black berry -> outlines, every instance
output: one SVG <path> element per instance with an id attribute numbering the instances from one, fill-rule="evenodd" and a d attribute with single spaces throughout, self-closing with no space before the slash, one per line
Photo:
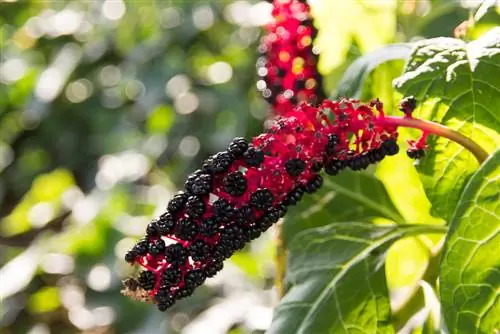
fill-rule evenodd
<path id="1" fill-rule="evenodd" d="M 264 160 L 264 154 L 262 151 L 250 146 L 246 152 L 244 154 L 244 159 L 247 165 L 253 167 L 257 167 L 261 165 Z"/>
<path id="2" fill-rule="evenodd" d="M 155 287 L 156 278 L 154 273 L 148 270 L 146 271 L 142 271 L 138 279 L 139 284 L 143 289 L 147 290 L 151 290 Z"/>
<path id="3" fill-rule="evenodd" d="M 295 177 L 299 175 L 304 171 L 306 164 L 303 160 L 296 158 L 297 159 L 292 159 L 288 160 L 285 164 L 285 168 L 288 174 L 291 176 Z"/>
<path id="4" fill-rule="evenodd" d="M 323 178 L 319 175 L 315 175 L 314 177 L 309 180 L 305 187 L 305 190 L 309 193 L 313 193 L 317 191 L 323 184 Z"/>
<path id="5" fill-rule="evenodd" d="M 171 213 L 174 214 L 178 212 L 183 209 L 186 201 L 188 197 L 188 195 L 183 192 L 179 192 L 178 194 L 174 195 L 172 199 L 170 201 L 167 206 L 167 210 Z"/>
<path id="6" fill-rule="evenodd" d="M 391 156 L 396 155 L 399 151 L 399 147 L 395 139 L 391 138 L 389 139 L 384 141 L 381 146 L 384 150 L 387 155 Z"/>
<path id="7" fill-rule="evenodd" d="M 247 181 L 244 175 L 239 170 L 234 172 L 230 173 L 223 178 L 223 186 L 225 191 L 232 196 L 238 197 L 244 194 L 247 188 Z"/>
<path id="8" fill-rule="evenodd" d="M 204 202 L 202 198 L 198 196 L 190 196 L 187 201 L 185 206 L 186 208 L 186 213 L 192 218 L 198 218 L 202 216 L 205 211 L 205 206 Z"/>
<path id="9" fill-rule="evenodd" d="M 238 158 L 242 156 L 248 148 L 248 143 L 246 139 L 241 137 L 240 137 L 233 139 L 228 148 L 228 150 L 234 157 Z"/>
<path id="10" fill-rule="evenodd" d="M 270 190 L 268 189 L 258 189 L 251 195 L 250 200 L 250 204 L 255 207 L 259 209 L 264 209 L 268 208 L 272 206 L 274 200 L 274 196 Z"/>

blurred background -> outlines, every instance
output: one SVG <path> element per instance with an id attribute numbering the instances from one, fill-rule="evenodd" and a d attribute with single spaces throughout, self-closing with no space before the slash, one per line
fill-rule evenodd
<path id="1" fill-rule="evenodd" d="M 135 270 L 122 260 L 124 253 L 142 235 L 149 220 L 163 211 L 172 195 L 185 179 L 207 156 L 225 148 L 233 137 L 258 135 L 268 114 L 268 105 L 260 99 L 255 87 L 256 48 L 261 34 L 261 26 L 269 22 L 271 6 L 264 1 L 244 0 L 93 0 L 0 0 L 0 332 L 37 334 L 66 333 L 262 333 L 268 327 L 277 298 L 273 288 L 275 244 L 273 230 L 230 259 L 223 271 L 197 290 L 193 297 L 178 302 L 166 315 L 151 306 L 132 301 L 120 294 L 121 281 Z M 385 44 L 438 36 L 453 36 L 454 30 L 481 1 L 427 0 L 311 0 L 320 33 L 317 43 L 322 53 L 321 70 L 326 76 L 326 92 L 333 91 L 345 70 L 356 58 Z M 370 75 L 365 97 L 380 95 L 391 103 L 391 79 L 402 73 L 403 61 L 392 63 Z M 409 263 L 406 269 L 411 270 L 419 264 Z"/>

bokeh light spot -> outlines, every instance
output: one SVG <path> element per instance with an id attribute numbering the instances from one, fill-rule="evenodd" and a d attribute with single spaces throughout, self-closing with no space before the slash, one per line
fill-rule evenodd
<path id="1" fill-rule="evenodd" d="M 41 202 L 33 206 L 29 212 L 28 217 L 30 222 L 33 227 L 41 227 L 45 225 L 53 218 L 54 214 L 54 208 L 50 202 Z"/>
<path id="2" fill-rule="evenodd" d="M 121 74 L 120 69 L 116 66 L 112 65 L 108 65 L 103 67 L 99 73 L 99 80 L 102 85 L 106 87 L 110 87 L 115 86 L 119 82 L 121 78 Z"/>
<path id="3" fill-rule="evenodd" d="M 91 311 L 93 316 L 95 325 L 98 326 L 106 326 L 110 324 L 115 320 L 116 316 L 115 312 L 114 311 L 111 307 L 107 306 L 101 306 L 103 307 L 99 307 L 95 308 Z"/>
<path id="4" fill-rule="evenodd" d="M 163 28 L 169 29 L 173 28 L 177 26 L 181 23 L 181 16 L 179 12 L 179 10 L 174 7 L 169 7 L 162 10 L 162 11 L 160 15 L 160 23 Z"/>
<path id="5" fill-rule="evenodd" d="M 178 114 L 185 115 L 190 114 L 194 112 L 198 107 L 199 106 L 199 102 L 198 97 L 193 93 L 189 92 L 180 95 L 175 99 L 174 104 L 176 110 Z"/>
<path id="6" fill-rule="evenodd" d="M 102 15 L 107 19 L 112 21 L 116 21 L 122 18 L 126 11 L 126 7 L 124 2 L 121 0 L 105 0 L 102 6 Z"/>
<path id="7" fill-rule="evenodd" d="M 93 85 L 89 80 L 85 79 L 80 79 L 70 83 L 66 88 L 65 93 L 66 97 L 70 102 L 74 103 L 78 103 L 82 102 L 91 96 L 93 92 Z"/>
<path id="8" fill-rule="evenodd" d="M 179 145 L 179 151 L 181 155 L 187 158 L 191 158 L 197 155 L 200 149 L 200 142 L 197 137 L 191 136 L 185 136 L 181 141 Z"/>
<path id="9" fill-rule="evenodd" d="M 53 274 L 58 274 L 65 275 L 71 273 L 74 269 L 74 261 L 72 257 L 68 255 L 59 253 L 49 253 L 43 255 L 40 262 L 41 267 L 46 273 Z"/>
<path id="10" fill-rule="evenodd" d="M 0 65 L 0 82 L 8 84 L 15 82 L 20 79 L 25 75 L 27 68 L 25 61 L 19 58 L 12 58 L 7 60 Z"/>
<path id="11" fill-rule="evenodd" d="M 109 288 L 111 281 L 111 273 L 108 267 L 102 264 L 98 264 L 92 268 L 88 275 L 87 279 L 87 283 L 90 288 L 96 291 L 104 291 Z"/>
<path id="12" fill-rule="evenodd" d="M 208 67 L 208 77 L 211 82 L 215 84 L 219 84 L 227 82 L 232 78 L 233 73 L 232 68 L 228 63 L 224 62 L 217 62 Z"/>
<path id="13" fill-rule="evenodd" d="M 193 17 L 193 23 L 196 28 L 200 30 L 206 30 L 210 28 L 214 23 L 214 14 L 210 6 L 206 5 L 203 5 L 198 7 L 194 9 L 192 17 Z"/>
<path id="14" fill-rule="evenodd" d="M 165 87 L 165 92 L 169 97 L 174 98 L 189 91 L 190 87 L 191 87 L 191 83 L 189 79 L 186 75 L 178 74 L 180 75 L 176 75 L 170 79 L 167 83 Z"/>

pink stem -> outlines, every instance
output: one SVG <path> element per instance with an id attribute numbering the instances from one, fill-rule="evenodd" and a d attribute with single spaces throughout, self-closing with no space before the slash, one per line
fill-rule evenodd
<path id="1" fill-rule="evenodd" d="M 457 131 L 440 124 L 429 121 L 417 119 L 410 117 L 387 116 L 381 117 L 379 116 L 376 122 L 382 125 L 391 125 L 397 127 L 405 127 L 419 129 L 425 132 L 446 138 L 456 142 L 468 150 L 473 154 L 480 164 L 488 158 L 488 153 L 474 141 Z"/>

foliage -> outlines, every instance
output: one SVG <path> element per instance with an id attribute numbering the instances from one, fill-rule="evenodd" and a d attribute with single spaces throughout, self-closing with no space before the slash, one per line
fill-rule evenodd
<path id="1" fill-rule="evenodd" d="M 354 95 L 366 100 L 379 96 L 390 111 L 402 95 L 414 94 L 420 100 L 416 115 L 458 129 L 482 145 L 492 157 L 481 166 L 457 144 L 433 136 L 427 156 L 414 166 L 402 153 L 363 173 L 345 172 L 325 180 L 325 187 L 289 212 L 281 230 L 286 251 L 278 249 L 278 265 L 286 268 L 283 299 L 274 306 L 272 288 L 274 243 L 268 234 L 234 257 L 224 271 L 191 297 L 175 306 L 167 319 L 150 306 L 132 302 L 119 294 L 121 280 L 131 273 L 122 258 L 127 248 L 134 243 L 151 217 L 161 213 L 169 198 L 206 156 L 225 147 L 232 137 L 259 134 L 268 109 L 255 90 L 256 47 L 268 5 L 257 1 L 60 1 L 0 1 L 0 265 L 1 333 L 73 333 L 77 331 L 112 333 L 202 332 L 215 327 L 222 333 L 247 333 L 268 330 L 272 333 L 350 332 L 440 332 L 447 328 L 450 333 L 492 333 L 500 328 L 498 302 L 500 259 L 497 249 L 500 227 L 498 166 L 500 87 L 498 78 L 499 50 L 499 9 L 486 3 L 470 10 L 477 21 L 458 39 L 448 37 L 469 14 L 460 1 L 441 0 L 368 2 L 370 1 L 313 1 L 325 87 L 333 96 Z M 400 146 L 415 133 L 403 130 Z M 440 318 L 439 304 L 432 302 L 439 294 L 444 322 Z"/>
<path id="2" fill-rule="evenodd" d="M 378 96 L 381 89 L 376 85 L 378 70 L 392 74 L 390 66 L 399 67 L 395 59 L 406 59 L 404 73 L 394 80 L 393 97 L 415 95 L 421 103 L 414 116 L 444 124 L 465 134 L 485 148 L 493 156 L 478 169 L 477 162 L 470 152 L 444 138 L 432 137 L 428 154 L 413 167 L 401 162 L 401 158 L 384 162 L 376 173 L 383 182 L 371 178 L 372 173 L 360 174 L 343 173 L 333 181 L 328 180 L 324 189 L 303 202 L 286 217 L 283 227 L 285 244 L 288 249 L 287 269 L 285 277 L 286 292 L 276 310 L 270 332 L 274 333 L 347 332 L 381 333 L 422 328 L 436 333 L 446 327 L 451 333 L 493 332 L 499 328 L 498 296 L 500 259 L 490 247 L 497 244 L 500 228 L 498 210 L 499 182 L 495 172 L 499 170 L 495 151 L 500 143 L 497 111 L 500 85 L 494 74 L 497 70 L 500 30 L 496 28 L 468 43 L 454 38 L 432 38 L 413 43 L 410 55 L 403 45 L 389 45 L 357 59 L 345 72 L 344 78 L 334 92 L 334 96 Z M 425 242 L 428 254 L 421 271 L 413 279 L 418 282 L 401 306 L 393 307 L 393 316 L 387 308 L 387 281 L 392 283 L 394 292 L 403 279 L 387 279 L 385 275 L 401 275 L 402 267 L 390 264 L 383 270 L 385 261 L 419 261 L 410 252 L 415 246 L 390 245 L 406 234 L 395 236 L 384 231 L 411 228 L 410 222 L 417 223 L 425 235 L 416 238 L 417 244 Z M 440 269 L 439 261 L 442 243 L 425 229 L 435 229 L 437 234 L 447 231 L 441 220 L 421 214 L 411 216 L 395 209 L 408 210 L 408 201 L 415 201 L 417 211 L 432 207 L 432 214 L 451 224 L 444 247 Z M 438 279 L 445 323 L 440 323 L 439 312 L 430 312 Z M 417 171 L 400 175 L 403 168 L 415 169 Z M 412 197 L 424 197 L 416 201 L 405 196 L 405 191 Z M 394 251 L 407 253 L 397 258 L 393 255 Z M 410 192 L 409 184 L 418 190 Z M 351 223 L 353 219 L 367 223 Z M 411 138 L 409 131 L 405 139 Z M 417 312 L 421 308 L 427 312 Z"/>

